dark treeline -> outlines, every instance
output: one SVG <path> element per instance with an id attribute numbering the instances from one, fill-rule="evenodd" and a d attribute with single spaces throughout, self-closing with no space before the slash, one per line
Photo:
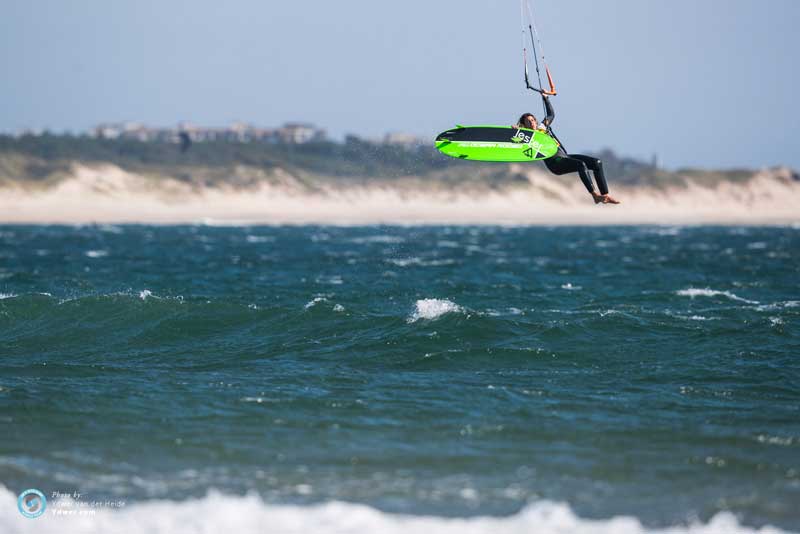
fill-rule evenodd
<path id="1" fill-rule="evenodd" d="M 333 176 L 370 177 L 390 178 L 409 175 L 424 176 L 430 173 L 456 167 L 463 172 L 471 166 L 486 171 L 493 167 L 499 172 L 507 172 L 508 164 L 481 164 L 451 159 L 437 152 L 433 145 L 412 147 L 375 143 L 349 135 L 342 143 L 329 141 L 300 144 L 219 141 L 196 143 L 183 152 L 179 143 L 145 142 L 129 139 L 106 139 L 87 136 L 59 135 L 46 133 L 42 135 L 26 135 L 18 137 L 0 134 L 0 153 L 14 153 L 33 157 L 48 163 L 71 161 L 112 163 L 130 171 L 138 171 L 155 166 L 182 166 L 229 167 L 243 165 L 267 169 L 280 167 Z M 609 176 L 619 183 L 637 183 L 662 178 L 666 175 L 649 164 L 628 158 L 620 158 L 608 149 L 599 154 L 603 160 Z"/>
<path id="2" fill-rule="evenodd" d="M 179 144 L 160 142 L 145 142 L 128 139 L 106 139 L 82 136 L 43 134 L 38 136 L 0 136 L 0 152 L 13 152 L 49 161 L 64 160 L 90 162 L 109 162 L 132 171 L 155 165 L 163 166 L 180 165 L 222 167 L 245 165 L 267 169 L 275 167 L 299 168 L 312 172 L 331 175 L 370 176 L 388 177 L 413 174 L 420 175 L 455 164 L 464 163 L 439 155 L 433 147 L 406 147 L 373 143 L 349 136 L 344 143 L 324 141 L 301 144 L 214 141 L 193 144 L 183 153 Z"/>

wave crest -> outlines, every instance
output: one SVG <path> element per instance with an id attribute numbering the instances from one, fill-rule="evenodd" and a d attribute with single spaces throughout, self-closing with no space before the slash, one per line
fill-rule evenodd
<path id="1" fill-rule="evenodd" d="M 492 534 L 496 533 L 585 534 L 779 534 L 786 532 L 771 526 L 755 529 L 741 525 L 732 513 L 719 513 L 708 522 L 662 528 L 647 528 L 636 518 L 627 516 L 596 520 L 584 519 L 577 516 L 567 504 L 544 501 L 531 504 L 516 514 L 508 517 L 488 517 L 452 518 L 390 514 L 365 505 L 340 502 L 331 502 L 310 506 L 266 504 L 258 495 L 231 496 L 212 491 L 204 498 L 181 501 L 155 500 L 131 504 L 116 510 L 99 508 L 95 514 L 84 516 L 57 516 L 53 511 L 75 504 L 68 501 L 49 502 L 45 515 L 34 520 L 25 518 L 16 509 L 16 495 L 0 487 L 0 523 L 9 534 L 59 534 L 66 532 L 77 534 L 97 534 L 111 532 L 122 534 L 194 534 L 229 531 L 245 534 L 269 531 L 285 534 L 350 534 L 379 532 L 383 534 Z"/>
<path id="2" fill-rule="evenodd" d="M 680 296 L 687 296 L 691 298 L 700 297 L 715 297 L 722 296 L 735 301 L 743 302 L 749 304 L 759 304 L 759 302 L 742 298 L 729 291 L 714 290 L 709 288 L 688 288 L 677 291 L 676 294 Z"/>
<path id="3" fill-rule="evenodd" d="M 407 321 L 411 322 L 415 322 L 421 319 L 430 320 L 434 320 L 448 313 L 459 313 L 465 311 L 462 307 L 449 300 L 443 299 L 422 299 L 415 302 L 415 309 Z"/>

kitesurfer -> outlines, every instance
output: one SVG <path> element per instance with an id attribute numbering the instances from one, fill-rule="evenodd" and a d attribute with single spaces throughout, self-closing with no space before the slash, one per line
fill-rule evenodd
<path id="1" fill-rule="evenodd" d="M 553 157 L 544 160 L 546 167 L 555 175 L 562 175 L 577 172 L 586 188 L 592 196 L 595 203 L 612 204 L 620 204 L 617 200 L 610 196 L 604 174 L 601 159 L 579 154 L 569 154 L 551 128 L 552 123 L 555 117 L 555 113 L 547 95 L 543 94 L 546 116 L 541 126 L 534 115 L 530 113 L 523 114 L 520 118 L 517 127 L 543 131 L 556 140 L 559 146 L 558 151 Z M 595 189 L 591 179 L 590 170 L 594 173 L 595 180 L 599 189 L 599 194 Z"/>

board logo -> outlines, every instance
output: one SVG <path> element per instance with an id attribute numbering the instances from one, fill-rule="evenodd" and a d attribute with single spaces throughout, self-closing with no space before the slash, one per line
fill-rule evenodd
<path id="1" fill-rule="evenodd" d="M 529 142 L 529 148 L 525 149 L 523 152 L 524 155 L 529 158 L 532 159 L 539 157 L 542 147 L 541 143 L 537 141 Z"/>
<path id="2" fill-rule="evenodd" d="M 515 143 L 529 143 L 531 140 L 531 136 L 526 134 L 520 130 L 517 130 L 516 134 L 511 138 L 511 141 Z"/>
<path id="3" fill-rule="evenodd" d="M 21 514 L 26 517 L 32 519 L 41 516 L 45 511 L 47 504 L 47 500 L 42 492 L 36 489 L 27 489 L 20 494 L 18 498 L 18 508 Z"/>

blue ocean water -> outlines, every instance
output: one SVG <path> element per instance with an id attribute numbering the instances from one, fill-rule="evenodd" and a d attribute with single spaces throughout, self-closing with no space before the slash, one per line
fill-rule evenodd
<path id="1" fill-rule="evenodd" d="M 164 502 L 203 509 L 258 508 L 271 517 L 288 514 L 308 530 L 304 520 L 377 514 L 369 529 L 392 532 L 393 517 L 440 518 L 419 531 L 446 531 L 454 518 L 495 517 L 501 527 L 467 522 L 476 532 L 519 529 L 575 521 L 570 532 L 640 532 L 696 523 L 711 532 L 747 532 L 767 526 L 800 532 L 800 229 L 713 227 L 304 227 L 122 226 L 40 227 L 0 226 L 0 485 L 0 523 L 10 532 L 31 532 L 37 520 L 20 519 L 15 496 L 28 487 L 123 501 L 141 517 L 170 516 L 170 508 L 148 508 Z M 638 525 L 627 530 L 608 519 L 623 516 Z M 52 531 L 70 532 L 56 518 Z"/>

